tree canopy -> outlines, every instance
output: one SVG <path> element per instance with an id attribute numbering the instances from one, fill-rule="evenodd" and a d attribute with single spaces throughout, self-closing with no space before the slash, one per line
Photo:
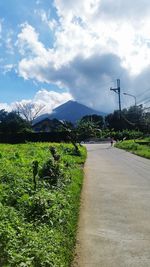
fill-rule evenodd
<path id="1" fill-rule="evenodd" d="M 95 115 L 88 115 L 83 117 L 78 123 L 77 128 L 77 132 L 80 140 L 83 140 L 94 137 L 100 137 L 100 133 L 102 129 L 104 124 L 103 119 L 103 117 L 99 115 L 93 114 Z"/>
<path id="2" fill-rule="evenodd" d="M 13 112 L 8 112 L 4 110 L 0 110 L 0 133 L 3 134 L 11 134 L 20 133 L 28 131 L 31 131 L 31 125 L 17 114 L 16 112 L 12 111 Z"/>
<path id="3" fill-rule="evenodd" d="M 132 106 L 128 109 L 123 109 L 121 113 L 121 117 L 118 115 L 120 115 L 118 110 L 113 112 L 113 113 L 107 115 L 105 118 L 106 127 L 110 128 L 108 129 L 121 130 L 126 129 L 133 130 L 131 129 L 145 131 L 148 127 L 149 115 L 150 113 L 144 111 L 143 107 L 141 105 L 139 106 Z"/>

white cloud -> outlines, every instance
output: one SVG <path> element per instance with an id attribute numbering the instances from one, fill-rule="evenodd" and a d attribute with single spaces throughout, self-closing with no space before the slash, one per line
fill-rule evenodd
<path id="1" fill-rule="evenodd" d="M 72 99 L 72 95 L 71 97 L 70 93 L 64 92 L 65 93 L 60 93 L 53 91 L 47 91 L 46 89 L 42 89 L 37 92 L 33 100 L 33 102 L 38 104 L 38 103 L 44 106 L 42 113 L 51 113 L 52 110 L 56 107 Z"/>
<path id="2" fill-rule="evenodd" d="M 46 49 L 44 45 L 40 40 L 40 37 L 35 28 L 27 23 L 23 24 L 17 42 L 22 58 L 18 65 L 18 71 L 20 75 L 26 79 L 33 79 L 40 82 L 52 83 L 56 84 L 62 88 L 67 88 L 76 100 L 91 106 L 97 109 L 106 111 L 106 110 L 115 108 L 116 104 L 115 100 L 115 96 L 110 94 L 109 87 L 111 85 L 110 81 L 115 78 L 119 78 L 121 72 L 121 84 L 126 90 L 130 90 L 137 94 L 141 89 L 144 81 L 144 88 L 149 85 L 149 80 L 150 44 L 149 31 L 150 19 L 148 15 L 150 10 L 150 3 L 146 0 L 137 0 L 137 3 L 129 1 L 116 0 L 54 0 L 59 18 L 57 28 L 46 11 L 39 10 L 42 21 L 49 25 L 50 31 L 53 31 L 55 41 L 52 49 Z"/>
<path id="3" fill-rule="evenodd" d="M 25 23 L 21 25 L 21 31 L 18 35 L 18 39 L 16 45 L 18 46 L 19 50 L 22 55 L 29 55 L 29 57 L 34 56 L 38 56 L 40 55 L 45 57 L 47 56 L 46 49 L 45 49 L 43 44 L 38 40 L 39 36 L 38 34 L 32 26 L 27 23 Z"/>
<path id="4" fill-rule="evenodd" d="M 2 72 L 4 75 L 9 72 L 11 72 L 14 68 L 15 70 L 15 65 L 11 64 L 5 64 L 1 66 Z"/>
<path id="5" fill-rule="evenodd" d="M 14 50 L 13 35 L 14 33 L 11 29 L 9 32 L 8 30 L 5 40 L 5 44 L 7 52 L 7 53 L 13 55 L 14 54 Z"/>
<path id="6" fill-rule="evenodd" d="M 3 109 L 4 109 L 9 112 L 13 110 L 16 110 L 18 104 L 35 104 L 36 107 L 43 107 L 40 114 L 49 113 L 51 113 L 54 108 L 72 99 L 72 97 L 69 93 L 65 92 L 64 93 L 60 93 L 53 91 L 49 91 L 45 89 L 42 89 L 38 91 L 33 98 L 34 99 L 24 99 L 20 101 L 9 103 L 11 104 L 5 103 L 0 103 L 0 110 Z"/>
<path id="7" fill-rule="evenodd" d="M 51 17 L 51 13 L 49 9 L 46 13 L 46 11 L 42 9 L 37 9 L 34 11 L 36 15 L 38 15 L 41 19 L 41 21 L 45 23 L 49 28 L 51 30 L 55 30 L 58 25 L 57 21 L 53 18 Z"/>
<path id="8" fill-rule="evenodd" d="M 150 4 L 149 0 L 136 0 L 136 2 L 128 0 L 124 1 L 125 0 L 116 0 L 118 1 L 110 0 L 100 0 L 99 3 L 99 7 L 98 12 L 102 13 L 107 19 L 110 18 L 114 20 L 115 19 L 116 21 L 117 17 L 120 21 L 120 19 L 124 19 L 138 20 L 138 21 L 146 17 L 147 16 L 149 16 L 150 8 Z"/>
<path id="9" fill-rule="evenodd" d="M 150 20 L 147 16 L 142 22 L 141 19 L 137 29 L 137 23 L 129 20 L 124 20 L 120 14 L 119 21 L 112 20 L 113 13 L 110 11 L 113 7 L 125 9 L 125 11 L 132 12 L 135 5 L 127 1 L 125 5 L 123 1 L 110 1 L 108 6 L 108 1 L 90 0 L 75 1 L 55 0 L 55 4 L 60 18 L 60 26 L 56 28 L 53 25 L 53 21 L 49 20 L 48 15 L 44 10 L 39 10 L 42 20 L 51 24 L 51 28 L 55 28 L 55 37 L 54 49 L 50 49 L 46 50 L 43 44 L 39 40 L 38 34 L 32 26 L 26 23 L 27 24 L 22 25 L 22 30 L 18 37 L 18 42 L 21 52 L 25 53 L 25 49 L 31 52 L 25 54 L 26 57 L 21 61 L 21 65 L 32 65 L 32 62 L 26 60 L 27 56 L 32 55 L 33 63 L 35 63 L 40 60 L 43 66 L 43 58 L 45 63 L 45 68 L 52 64 L 57 67 L 63 64 L 66 64 L 76 56 L 81 55 L 87 57 L 93 54 L 114 53 L 120 57 L 124 66 L 133 74 L 138 74 L 143 68 L 149 64 L 150 56 L 150 49 L 149 28 Z M 107 21 L 103 18 L 103 14 L 108 15 Z M 40 57 L 37 59 L 33 58 L 33 55 Z M 135 17 L 138 19 L 138 13 Z M 146 0 L 145 3 L 149 4 Z"/>
<path id="10" fill-rule="evenodd" d="M 4 109 L 5 110 L 9 112 L 12 111 L 12 105 L 10 103 L 10 105 L 6 103 L 0 103 L 0 110 Z"/>
<path id="11" fill-rule="evenodd" d="M 149 64 L 150 56 L 149 37 L 149 33 L 150 17 L 149 19 L 150 4 L 148 0 L 143 1 L 139 0 L 135 2 L 120 0 L 115 1 L 113 0 L 86 0 L 78 1 L 55 0 L 55 4 L 59 15 L 61 18 L 61 30 L 57 34 L 57 42 L 61 41 L 61 47 L 64 45 L 66 49 L 70 52 L 71 49 L 79 53 L 77 42 L 76 40 L 78 40 L 79 47 L 82 54 L 91 53 L 91 51 L 99 50 L 99 54 L 108 51 L 116 54 L 122 59 L 124 66 L 130 70 L 134 74 L 139 74 L 142 69 Z"/>

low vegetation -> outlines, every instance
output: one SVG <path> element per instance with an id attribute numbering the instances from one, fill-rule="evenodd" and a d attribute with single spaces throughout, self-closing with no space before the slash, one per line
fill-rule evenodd
<path id="1" fill-rule="evenodd" d="M 111 136 L 112 137 L 117 141 L 124 140 L 129 140 L 134 139 L 143 138 L 144 134 L 142 132 L 135 130 L 128 130 L 116 131 L 107 129 L 102 131 L 102 136 L 103 138 L 107 138 Z"/>
<path id="2" fill-rule="evenodd" d="M 79 153 L 77 154 L 73 145 L 69 144 L 32 143 L 27 144 L 9 145 L 1 144 L 0 147 L 0 266 L 7 267 L 59 267 L 57 266 L 65 267 L 69 266 L 72 259 L 73 250 L 75 243 L 75 238 L 79 205 L 79 198 L 82 185 L 83 173 L 82 169 L 86 156 L 85 148 L 79 146 Z"/>
<path id="3" fill-rule="evenodd" d="M 145 139 L 141 140 L 130 140 L 121 142 L 117 142 L 115 146 L 119 148 L 124 149 L 130 152 L 140 156 L 143 157 L 150 159 L 150 139 Z"/>

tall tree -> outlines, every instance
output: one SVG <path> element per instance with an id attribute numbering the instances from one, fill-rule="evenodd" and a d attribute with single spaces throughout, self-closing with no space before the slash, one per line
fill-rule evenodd
<path id="1" fill-rule="evenodd" d="M 104 121 L 103 116 L 95 114 L 91 115 L 87 115 L 81 118 L 80 123 L 85 122 L 90 122 L 94 123 L 96 127 L 102 129 L 103 125 L 104 125 Z"/>
<path id="2" fill-rule="evenodd" d="M 103 117 L 98 115 L 94 115 L 96 114 L 92 115 L 89 115 L 85 116 L 78 122 L 77 129 L 78 135 L 80 140 L 84 140 L 90 138 L 94 138 L 102 136 L 101 135 L 101 130 L 103 127 Z"/>
<path id="3" fill-rule="evenodd" d="M 0 133 L 3 134 L 14 134 L 29 131 L 31 131 L 31 125 L 17 114 L 16 112 L 7 112 L 4 110 L 0 110 Z"/>
<path id="4" fill-rule="evenodd" d="M 123 109 L 121 113 L 121 117 L 119 116 L 119 112 L 118 110 L 113 112 L 114 113 L 109 114 L 105 117 L 105 121 L 108 128 L 116 130 L 131 129 L 133 129 L 142 130 L 145 123 L 144 116 L 144 111 L 142 106 L 132 106 L 128 109 Z"/>
<path id="5" fill-rule="evenodd" d="M 31 123 L 32 123 L 32 121 L 38 117 L 43 109 L 44 109 L 45 106 L 40 104 L 34 103 L 28 102 L 30 103 L 17 103 L 16 106 L 16 110 L 20 116 L 21 116 L 27 121 Z"/>

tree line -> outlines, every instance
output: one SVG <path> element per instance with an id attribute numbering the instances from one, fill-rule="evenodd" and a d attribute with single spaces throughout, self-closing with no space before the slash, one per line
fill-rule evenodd
<path id="1" fill-rule="evenodd" d="M 56 119 L 51 120 L 52 128 L 49 129 L 50 132 L 65 132 L 71 138 L 82 140 L 86 140 L 89 138 L 99 138 L 106 137 L 112 134 L 112 132 L 116 132 L 139 131 L 145 134 L 150 134 L 150 112 L 146 112 L 142 106 L 131 106 L 130 108 L 121 110 L 121 115 L 118 109 L 104 117 L 96 114 L 90 115 L 85 116 L 78 121 L 75 126 L 69 122 L 61 122 Z M 21 114 L 17 111 L 8 112 L 4 110 L 0 110 L 0 134 L 3 135 L 20 134 L 24 133 L 34 132 L 32 126 L 32 122 L 27 119 L 23 118 Z"/>

